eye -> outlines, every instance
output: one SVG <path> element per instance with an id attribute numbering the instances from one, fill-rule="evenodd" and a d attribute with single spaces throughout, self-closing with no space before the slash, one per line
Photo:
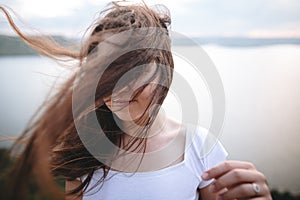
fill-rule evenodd
<path id="1" fill-rule="evenodd" d="M 95 29 L 94 32 L 99 32 L 103 30 L 103 24 L 99 24 Z"/>
<path id="2" fill-rule="evenodd" d="M 95 48 L 99 43 L 98 42 L 95 42 L 91 43 L 88 49 L 88 54 L 90 54 Z"/>

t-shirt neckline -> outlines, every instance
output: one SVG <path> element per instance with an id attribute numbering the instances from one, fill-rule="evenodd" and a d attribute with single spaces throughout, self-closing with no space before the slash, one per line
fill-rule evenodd
<path id="1" fill-rule="evenodd" d="M 183 160 L 178 163 L 159 169 L 151 171 L 147 171 L 139 172 L 140 171 L 134 172 L 124 172 L 110 169 L 109 172 L 110 173 L 114 175 L 114 176 L 120 174 L 118 175 L 131 176 L 146 176 L 158 174 L 162 174 L 168 172 L 170 172 L 180 167 L 185 166 L 187 160 L 188 152 L 188 147 L 190 146 L 188 142 L 189 138 L 188 136 L 189 132 L 189 127 L 187 126 L 185 126 L 185 144 L 184 149 Z"/>

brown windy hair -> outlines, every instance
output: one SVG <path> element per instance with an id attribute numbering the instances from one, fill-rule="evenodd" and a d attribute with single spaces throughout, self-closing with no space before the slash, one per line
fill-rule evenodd
<path id="1" fill-rule="evenodd" d="M 12 149 L 19 152 L 6 184 L 7 188 L 5 198 L 14 199 L 21 199 L 30 190 L 29 185 L 34 184 L 46 193 L 54 195 L 63 194 L 53 182 L 57 177 L 70 181 L 85 176 L 81 184 L 69 193 L 81 195 L 85 192 L 95 171 L 101 169 L 104 173 L 98 184 L 102 184 L 110 168 L 108 164 L 114 161 L 114 150 L 102 146 L 102 136 L 107 137 L 116 146 L 128 150 L 135 146 L 135 151 L 144 152 L 147 138 L 138 136 L 146 134 L 158 112 L 159 107 L 152 110 L 150 114 L 146 112 L 138 119 L 138 124 L 143 125 L 136 132 L 137 136 L 124 145 L 123 137 L 126 133 L 122 130 L 117 122 L 118 118 L 104 103 L 103 98 L 110 96 L 115 88 L 119 90 L 135 81 L 136 77 L 142 76 L 147 67 L 156 67 L 154 75 L 150 78 L 149 82 L 158 78 L 158 84 L 151 97 L 151 102 L 147 108 L 147 112 L 154 105 L 161 105 L 165 98 L 172 80 L 174 64 L 170 48 L 170 40 L 168 34 L 168 27 L 170 23 L 170 18 L 168 13 L 158 9 L 151 9 L 144 4 L 124 5 L 117 3 L 111 3 L 89 29 L 79 52 L 67 49 L 53 41 L 50 37 L 42 36 L 31 37 L 24 35 L 15 24 L 7 9 L 1 5 L 0 8 L 5 15 L 14 31 L 31 47 L 41 54 L 60 61 L 71 60 L 77 60 L 79 64 L 74 67 L 74 73 L 66 80 L 57 93 L 45 100 L 39 111 L 23 133 L 17 140 Z M 139 70 L 135 71 L 134 76 L 121 84 L 117 84 L 122 76 L 137 66 L 142 66 Z M 132 96 L 138 96 L 148 84 L 143 84 Z M 97 155 L 90 152 L 94 147 L 100 149 Z M 88 148 L 82 141 L 82 137 L 87 137 Z M 98 121 L 92 120 L 94 115 Z M 101 127 L 102 133 L 98 132 Z"/>

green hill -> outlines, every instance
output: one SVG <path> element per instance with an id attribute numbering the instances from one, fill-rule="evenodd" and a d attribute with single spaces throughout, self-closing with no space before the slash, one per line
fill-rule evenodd
<path id="1" fill-rule="evenodd" d="M 0 35 L 0 56 L 17 55 L 36 55 L 37 53 L 30 47 L 19 37 L 14 36 Z M 73 40 L 67 39 L 61 36 L 53 36 L 53 39 L 60 44 L 66 46 L 77 46 L 73 44 L 77 43 Z"/>
<path id="2" fill-rule="evenodd" d="M 33 50 L 24 42 L 21 39 L 17 37 L 10 36 L 0 35 L 0 54 L 1 56 L 10 55 L 30 55 L 35 54 L 34 50 Z"/>

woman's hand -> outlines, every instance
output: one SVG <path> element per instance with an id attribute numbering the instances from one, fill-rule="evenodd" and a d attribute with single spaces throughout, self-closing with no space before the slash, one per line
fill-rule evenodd
<path id="1" fill-rule="evenodd" d="M 218 199 L 222 200 L 233 199 L 245 199 L 243 198 L 252 199 L 272 199 L 269 188 L 267 184 L 265 175 L 258 171 L 256 169 L 252 163 L 245 162 L 239 161 L 226 161 L 221 164 L 208 170 L 202 174 L 202 180 L 208 180 L 213 178 L 216 180 L 209 186 L 209 190 L 214 193 L 218 195 Z"/>

